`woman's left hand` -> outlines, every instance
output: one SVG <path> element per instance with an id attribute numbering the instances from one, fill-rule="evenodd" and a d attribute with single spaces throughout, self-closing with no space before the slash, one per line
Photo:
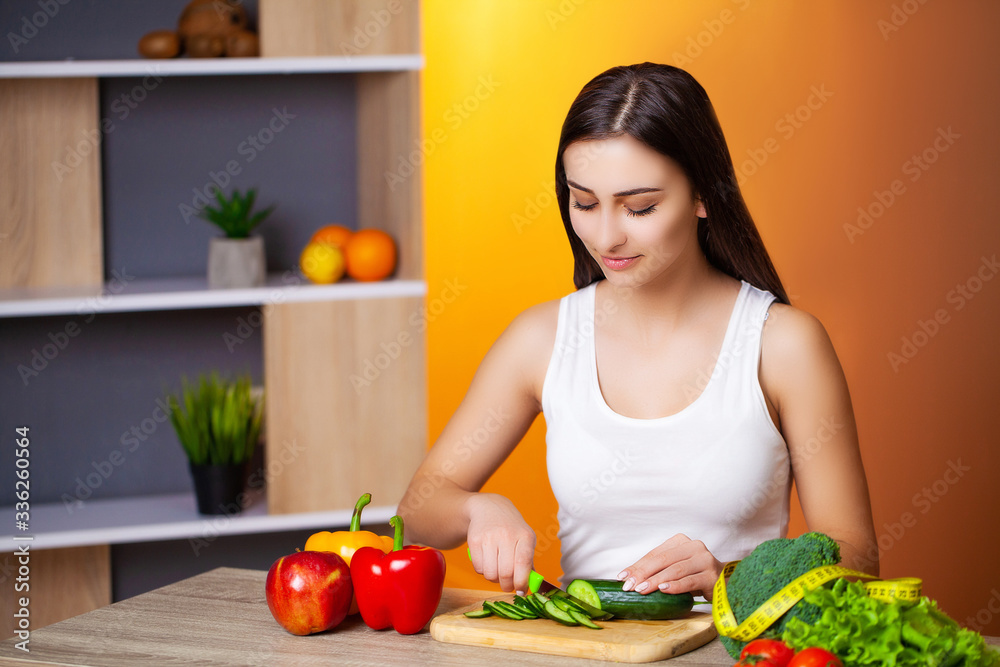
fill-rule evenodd
<path id="1" fill-rule="evenodd" d="M 690 592 L 695 595 L 701 595 L 711 601 L 713 587 L 724 565 L 714 557 L 703 542 L 691 539 L 683 534 L 677 534 L 667 540 L 620 573 L 618 579 L 624 581 L 623 589 L 646 594 L 657 590 L 671 594 Z"/>

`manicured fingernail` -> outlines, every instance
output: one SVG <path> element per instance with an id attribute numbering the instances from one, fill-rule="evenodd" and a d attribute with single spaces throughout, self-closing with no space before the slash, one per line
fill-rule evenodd
<path id="1" fill-rule="evenodd" d="M 631 591 L 636 582 L 634 578 L 630 577 L 624 582 L 622 587 L 623 591 Z"/>
<path id="2" fill-rule="evenodd" d="M 664 591 L 668 590 L 670 586 L 670 584 L 666 582 L 659 584 L 658 588 L 660 589 L 658 590 Z"/>
<path id="3" fill-rule="evenodd" d="M 523 597 L 524 595 L 524 591 L 518 590 L 514 592 L 518 595 Z"/>
<path id="4" fill-rule="evenodd" d="M 636 592 L 640 592 L 641 593 L 648 589 L 649 587 L 649 583 L 648 581 L 644 581 L 635 588 Z"/>
<path id="5" fill-rule="evenodd" d="M 617 578 L 619 581 L 623 581 L 628 575 L 629 573 L 626 569 L 618 574 Z"/>

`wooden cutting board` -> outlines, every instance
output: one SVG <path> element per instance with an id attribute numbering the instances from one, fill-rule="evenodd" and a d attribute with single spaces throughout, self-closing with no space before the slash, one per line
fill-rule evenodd
<path id="1" fill-rule="evenodd" d="M 601 630 L 565 626 L 548 619 L 514 621 L 493 616 L 480 619 L 471 619 L 464 616 L 465 611 L 483 608 L 480 602 L 435 617 L 430 624 L 430 634 L 438 641 L 476 646 L 486 646 L 555 655 L 634 663 L 652 662 L 673 657 L 695 649 L 711 641 L 717 635 L 709 613 L 693 612 L 679 619 L 664 621 L 645 621 L 623 620 L 600 621 Z M 512 601 L 512 594 L 487 599 Z"/>

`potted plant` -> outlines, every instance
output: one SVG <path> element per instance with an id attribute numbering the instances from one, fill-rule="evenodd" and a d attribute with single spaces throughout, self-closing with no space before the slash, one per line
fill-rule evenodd
<path id="1" fill-rule="evenodd" d="M 167 398 L 171 421 L 188 458 L 197 498 L 199 512 L 203 514 L 232 514 L 240 511 L 241 505 L 238 499 L 243 490 L 246 464 L 252 457 L 261 432 L 262 416 L 262 400 L 252 394 L 250 376 L 245 375 L 233 381 L 222 380 L 214 371 L 210 376 L 201 375 L 197 383 L 190 383 L 184 377 L 180 397 L 171 395 Z"/>
<path id="2" fill-rule="evenodd" d="M 199 213 L 201 217 L 218 226 L 225 234 L 224 238 L 211 238 L 210 243 L 208 265 L 208 284 L 210 288 L 230 288 L 263 286 L 266 274 L 266 264 L 263 237 L 251 236 L 251 232 L 273 211 L 274 205 L 252 215 L 257 189 L 251 188 L 243 195 L 234 189 L 230 198 L 226 199 L 221 190 L 216 190 L 217 208 L 207 204 Z"/>

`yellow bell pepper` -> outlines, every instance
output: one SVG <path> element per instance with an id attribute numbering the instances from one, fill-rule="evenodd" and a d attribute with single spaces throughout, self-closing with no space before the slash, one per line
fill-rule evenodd
<path id="1" fill-rule="evenodd" d="M 334 532 L 326 531 L 318 532 L 310 536 L 305 545 L 304 551 L 320 551 L 337 553 L 349 566 L 354 553 L 361 547 L 370 546 L 379 549 L 384 553 L 389 553 L 393 548 L 393 536 L 381 536 L 369 531 L 360 531 L 360 521 L 362 509 L 371 502 L 371 496 L 368 492 L 360 497 L 355 506 L 348 531 L 338 531 Z M 352 601 L 349 614 L 354 614 L 358 612 L 356 599 Z"/>

